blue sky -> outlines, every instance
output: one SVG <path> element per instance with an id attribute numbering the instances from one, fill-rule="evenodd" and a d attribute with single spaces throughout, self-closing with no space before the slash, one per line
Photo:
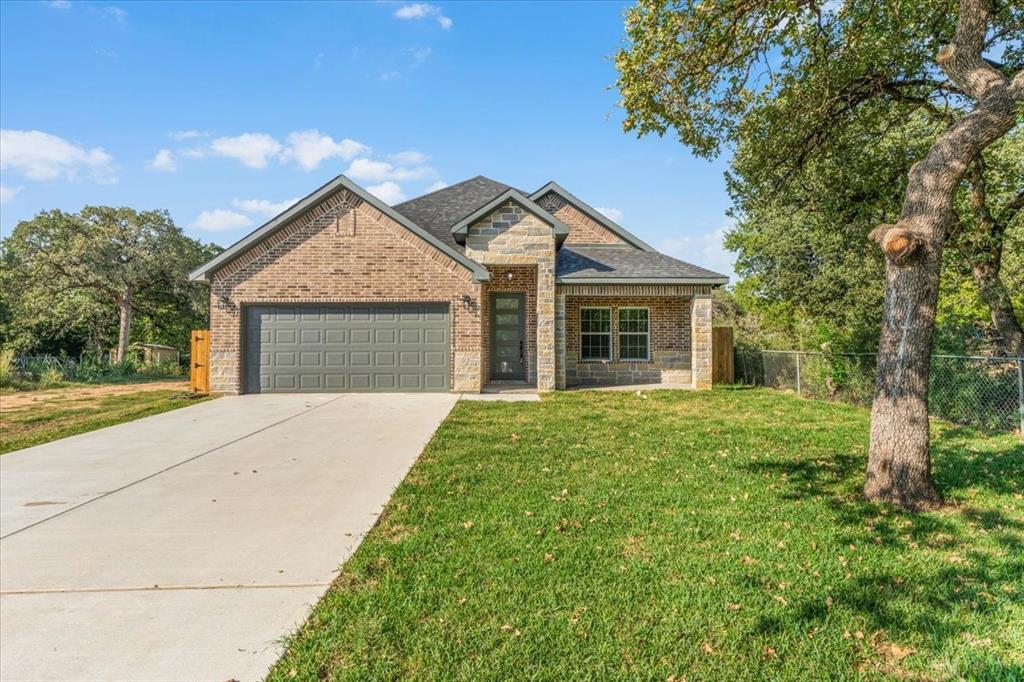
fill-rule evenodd
<path id="1" fill-rule="evenodd" d="M 532 191 L 552 178 L 649 242 L 674 255 L 731 274 L 731 257 L 720 249 L 728 199 L 724 190 L 725 158 L 712 163 L 692 157 L 672 136 L 639 138 L 622 133 L 612 57 L 622 41 L 624 3 L 401 3 L 92 3 L 72 2 L 0 2 L 0 185 L 0 228 L 5 236 L 19 222 L 49 207 L 73 211 L 89 203 L 168 209 L 176 223 L 196 238 L 227 245 L 337 174 L 343 172 L 391 203 L 479 174 Z"/>

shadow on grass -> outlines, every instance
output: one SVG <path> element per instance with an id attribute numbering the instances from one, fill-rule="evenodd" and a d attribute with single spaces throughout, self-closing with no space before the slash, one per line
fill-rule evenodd
<path id="1" fill-rule="evenodd" d="M 933 435 L 933 459 L 938 484 L 952 504 L 936 513 L 911 514 L 865 501 L 860 495 L 865 457 L 839 452 L 827 459 L 789 459 L 749 464 L 749 470 L 787 481 L 781 497 L 792 500 L 823 499 L 829 515 L 821 520 L 841 529 L 838 546 L 853 544 L 879 555 L 859 574 L 851 575 L 831 593 L 835 604 L 852 610 L 874 631 L 884 630 L 893 641 L 924 642 L 936 652 L 964 646 L 953 673 L 971 678 L 1024 679 L 1024 669 L 1019 662 L 1002 660 L 991 650 L 972 648 L 970 642 L 980 620 L 992 618 L 1007 607 L 1024 605 L 1024 526 L 1019 516 L 1008 515 L 999 499 L 1019 494 L 1024 474 L 1024 446 L 1005 439 L 986 441 L 983 433 L 967 428 L 946 428 Z M 820 600 L 797 605 L 797 620 L 807 628 L 824 625 L 829 613 Z M 780 630 L 793 620 L 765 616 L 757 627 L 764 633 Z M 916 553 L 923 553 L 914 560 L 898 561 Z"/>

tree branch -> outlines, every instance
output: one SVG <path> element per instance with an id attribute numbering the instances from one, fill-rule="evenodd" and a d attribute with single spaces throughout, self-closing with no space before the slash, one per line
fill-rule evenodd
<path id="1" fill-rule="evenodd" d="M 994 89 L 1006 85 L 1008 79 L 982 57 L 991 6 L 991 0 L 961 0 L 959 14 L 952 42 L 939 49 L 936 60 L 943 72 L 962 90 L 969 96 L 977 101 L 984 100 Z"/>

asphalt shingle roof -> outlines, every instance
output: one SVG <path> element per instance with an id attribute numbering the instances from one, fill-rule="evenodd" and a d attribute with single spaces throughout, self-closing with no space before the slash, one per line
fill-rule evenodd
<path id="1" fill-rule="evenodd" d="M 482 176 L 477 176 L 470 179 L 445 188 L 410 200 L 394 206 L 393 209 L 432 234 L 447 245 L 462 251 L 464 247 L 456 242 L 451 233 L 452 226 L 491 200 L 512 187 Z"/>
<path id="2" fill-rule="evenodd" d="M 557 254 L 556 276 L 561 280 L 583 279 L 614 279 L 618 278 L 653 279 L 680 278 L 701 279 L 720 279 L 726 276 L 658 252 L 643 251 L 627 247 L 584 246 L 574 245 L 564 245 Z"/>
<path id="3" fill-rule="evenodd" d="M 629 246 L 616 247 L 598 246 L 565 245 L 558 251 L 556 276 L 562 280 L 585 279 L 671 279 L 676 278 L 699 279 L 724 279 L 723 275 L 654 251 L 645 251 Z M 450 228 L 472 213 L 512 187 L 483 176 L 476 177 L 407 201 L 391 207 L 398 213 L 428 232 L 446 245 L 463 253 L 465 248 L 455 241 Z"/>

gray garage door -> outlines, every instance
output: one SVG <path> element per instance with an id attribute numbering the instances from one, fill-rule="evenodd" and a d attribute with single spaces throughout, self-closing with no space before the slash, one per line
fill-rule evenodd
<path id="1" fill-rule="evenodd" d="M 246 392 L 444 391 L 449 389 L 449 336 L 448 308 L 446 304 L 408 304 L 357 305 L 252 306 L 246 310 Z"/>

